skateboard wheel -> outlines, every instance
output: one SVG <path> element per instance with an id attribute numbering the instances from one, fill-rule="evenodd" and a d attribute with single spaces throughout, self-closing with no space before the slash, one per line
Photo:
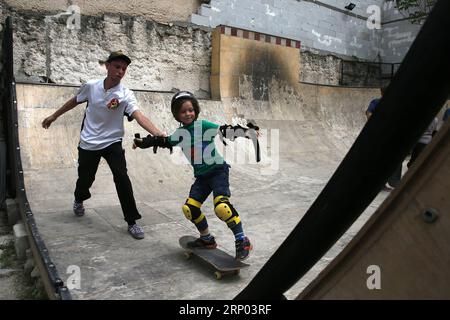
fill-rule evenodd
<path id="1" fill-rule="evenodd" d="M 215 274 L 216 279 L 219 280 L 222 278 L 222 273 L 218 271 L 216 271 Z"/>
<path id="2" fill-rule="evenodd" d="M 192 255 L 192 253 L 188 252 L 184 252 L 184 255 L 186 259 L 190 259 Z"/>

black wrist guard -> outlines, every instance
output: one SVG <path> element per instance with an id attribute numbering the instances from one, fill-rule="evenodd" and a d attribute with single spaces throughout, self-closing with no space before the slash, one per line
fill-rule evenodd
<path id="1" fill-rule="evenodd" d="M 134 136 L 136 137 L 134 140 L 135 145 L 140 148 L 145 149 L 153 146 L 153 150 L 155 154 L 158 147 L 166 148 L 169 148 L 172 154 L 172 146 L 169 141 L 168 137 L 155 136 L 147 135 L 148 136 L 142 139 L 138 137 Z"/>
<path id="2" fill-rule="evenodd" d="M 135 142 L 136 146 L 143 149 L 155 146 L 160 147 L 164 147 L 168 148 L 171 146 L 169 142 L 167 137 L 154 136 L 148 135 L 147 137 L 140 139 L 142 138 L 135 138 L 134 140 L 134 144 Z"/>
<path id="3" fill-rule="evenodd" d="M 227 144 L 224 139 L 224 138 L 228 139 L 232 141 L 239 137 L 244 137 L 252 140 L 255 148 L 256 160 L 258 163 L 260 160 L 260 149 L 258 139 L 257 132 L 260 128 L 252 123 L 248 123 L 246 128 L 239 125 L 234 126 L 228 125 L 223 125 L 219 127 L 220 138 L 226 147 Z"/>
<path id="4" fill-rule="evenodd" d="M 251 123 L 248 123 L 248 128 L 243 127 L 240 125 L 233 126 L 229 125 L 223 125 L 219 127 L 219 130 L 223 138 L 226 138 L 232 141 L 236 138 L 240 137 L 251 138 L 252 138 L 251 133 L 254 133 L 255 131 L 259 131 L 259 127 Z"/>

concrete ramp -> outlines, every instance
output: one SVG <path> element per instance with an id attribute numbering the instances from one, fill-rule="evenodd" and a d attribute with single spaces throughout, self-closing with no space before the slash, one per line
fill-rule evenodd
<path id="1" fill-rule="evenodd" d="M 150 150 L 131 150 L 134 133 L 146 134 L 135 121 L 127 123 L 124 141 L 129 173 L 140 212 L 143 217 L 140 221 L 146 232 L 146 239 L 139 241 L 132 239 L 127 233 L 111 174 L 106 162 L 102 159 L 92 190 L 92 198 L 85 202 L 86 215 L 79 219 L 72 214 L 73 193 L 77 176 L 77 147 L 84 110 L 83 104 L 61 117 L 46 131 L 41 126 L 42 120 L 75 94 L 77 88 L 60 86 L 17 84 L 20 142 L 27 194 L 40 231 L 61 276 L 75 299 L 231 299 L 243 289 L 288 235 L 317 196 L 351 145 L 365 123 L 364 111 L 370 100 L 378 95 L 379 90 L 329 87 L 301 84 L 295 89 L 274 81 L 270 84 L 268 101 L 260 101 L 232 98 L 221 101 L 200 100 L 202 118 L 218 123 L 239 123 L 254 119 L 263 130 L 261 140 L 262 162 L 255 164 L 253 147 L 247 140 L 232 142 L 226 148 L 217 140 L 217 145 L 231 166 L 230 179 L 233 203 L 242 217 L 245 231 L 254 244 L 254 250 L 248 262 L 252 265 L 237 276 L 218 281 L 214 279 L 213 271 L 196 260 L 185 260 L 178 242 L 179 236 L 196 234 L 196 229 L 182 214 L 181 207 L 194 180 L 192 170 L 177 149 L 172 156 L 168 150 L 159 150 L 156 155 Z M 171 94 L 150 92 L 135 92 L 141 109 L 159 127 L 171 134 L 177 126 L 170 112 Z M 285 295 L 289 298 L 293 298 L 316 276 L 353 236 L 386 195 L 383 191 L 368 209 L 345 235 L 303 279 Z M 234 254 L 234 239 L 227 226 L 214 215 L 212 201 L 209 197 L 202 208 L 209 221 L 211 231 L 225 250 Z"/>

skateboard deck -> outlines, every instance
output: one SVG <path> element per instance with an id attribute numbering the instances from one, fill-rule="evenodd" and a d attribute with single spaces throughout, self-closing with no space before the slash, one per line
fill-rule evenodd
<path id="1" fill-rule="evenodd" d="M 191 236 L 182 236 L 179 240 L 180 246 L 185 250 L 185 254 L 186 258 L 190 258 L 193 254 L 212 266 L 216 271 L 214 274 L 217 280 L 221 279 L 225 275 L 233 274 L 235 275 L 239 274 L 241 268 L 249 267 L 249 264 L 244 263 L 236 259 L 232 256 L 224 251 L 218 248 L 213 249 L 201 248 L 191 248 L 187 246 L 187 243 L 193 241 L 198 238 Z"/>

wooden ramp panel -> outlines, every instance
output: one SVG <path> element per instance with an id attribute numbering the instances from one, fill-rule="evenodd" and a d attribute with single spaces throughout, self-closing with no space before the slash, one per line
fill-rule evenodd
<path id="1" fill-rule="evenodd" d="M 450 299 L 450 122 L 448 120 L 403 178 L 401 184 L 378 209 L 357 235 L 333 262 L 299 295 L 296 299 Z"/>

